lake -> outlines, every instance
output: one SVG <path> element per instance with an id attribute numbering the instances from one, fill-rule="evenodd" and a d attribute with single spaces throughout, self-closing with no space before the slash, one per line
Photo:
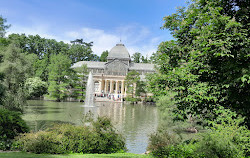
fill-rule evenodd
<path id="1" fill-rule="evenodd" d="M 83 115 L 90 111 L 96 116 L 105 116 L 109 117 L 114 125 L 118 131 L 124 135 L 126 139 L 126 145 L 129 153 L 137 153 L 137 154 L 145 152 L 148 144 L 148 139 L 150 134 L 155 132 L 157 127 L 158 122 L 157 107 L 150 105 L 135 105 L 118 103 L 106 102 L 96 102 L 94 107 L 84 107 L 83 104 L 85 103 L 73 102 L 57 102 L 38 100 L 30 100 L 25 108 L 23 118 L 28 124 L 32 130 L 36 131 L 44 129 L 52 123 L 59 122 L 66 122 L 73 123 L 77 125 L 81 125 L 82 121 Z"/>

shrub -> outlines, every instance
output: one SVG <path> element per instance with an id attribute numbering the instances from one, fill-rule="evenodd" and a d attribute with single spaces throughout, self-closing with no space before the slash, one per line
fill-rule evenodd
<path id="1" fill-rule="evenodd" d="M 13 149 L 20 149 L 24 151 L 38 153 L 38 154 L 43 153 L 55 153 L 53 154 L 65 153 L 63 149 L 62 136 L 63 135 L 58 135 L 55 133 L 47 131 L 40 131 L 36 133 L 26 133 L 18 137 L 18 140 L 13 143 L 12 148 Z"/>
<path id="2" fill-rule="evenodd" d="M 138 102 L 142 100 L 140 98 L 136 98 L 129 96 L 128 95 L 125 99 L 126 101 L 132 103 L 133 104 Z"/>
<path id="3" fill-rule="evenodd" d="M 46 82 L 42 81 L 39 77 L 35 77 L 33 78 L 28 78 L 25 82 L 25 88 L 26 88 L 28 92 L 29 98 L 35 97 L 39 97 L 42 96 L 42 95 L 47 93 L 47 87 L 48 87 Z"/>
<path id="4" fill-rule="evenodd" d="M 228 109 L 223 109 L 225 108 L 221 107 L 216 111 L 217 116 L 216 120 L 210 122 L 211 124 L 211 130 L 205 134 L 202 135 L 202 139 L 201 140 L 198 144 L 197 152 L 201 152 L 208 157 L 233 158 L 248 156 L 250 155 L 250 131 L 243 125 L 244 119 Z"/>
<path id="5" fill-rule="evenodd" d="M 152 154 L 159 157 L 163 157 L 180 158 L 200 157 L 213 158 L 239 158 L 250 155 L 249 151 L 250 147 L 250 131 L 244 126 L 241 124 L 245 121 L 242 117 L 238 116 L 233 112 L 222 107 L 217 109 L 216 110 L 217 117 L 216 120 L 210 122 L 212 126 L 204 133 L 200 133 L 194 138 L 188 141 L 184 141 L 180 142 L 180 139 L 176 139 L 174 135 L 169 133 L 166 129 L 158 129 L 157 133 L 151 136 L 149 145 L 148 149 L 152 151 Z"/>
<path id="6" fill-rule="evenodd" d="M 12 141 L 13 138 L 21 133 L 28 132 L 28 127 L 24 120 L 21 117 L 21 113 L 17 112 L 10 111 L 6 109 L 2 108 L 0 108 L 0 148 L 1 150 L 5 150 L 10 149 Z"/>
<path id="7" fill-rule="evenodd" d="M 229 135 L 225 135 L 227 134 L 223 132 L 213 131 L 212 131 L 210 132 L 205 134 L 201 140 L 202 141 L 198 142 L 197 149 L 196 149 L 198 153 L 202 153 L 207 158 L 239 158 L 243 157 L 243 152 L 239 147 L 238 145 L 233 142 Z"/>
<path id="8" fill-rule="evenodd" d="M 150 142 L 148 148 L 149 152 L 150 150 L 154 156 L 161 157 L 169 156 L 170 152 L 174 146 L 178 145 L 180 140 L 176 137 L 176 135 L 170 133 L 166 130 L 161 130 L 163 131 L 158 130 L 157 133 L 151 135 L 149 140 Z"/>
<path id="9" fill-rule="evenodd" d="M 91 120 L 90 124 L 82 126 L 76 126 L 69 124 L 58 124 L 53 127 L 46 130 L 47 131 L 42 131 L 35 133 L 24 134 L 16 139 L 14 146 L 15 148 L 23 151 L 27 151 L 37 153 L 49 153 L 53 154 L 74 153 L 112 153 L 126 151 L 124 138 L 119 134 L 116 133 L 116 131 L 108 118 L 104 117 L 98 117 L 96 121 Z"/>

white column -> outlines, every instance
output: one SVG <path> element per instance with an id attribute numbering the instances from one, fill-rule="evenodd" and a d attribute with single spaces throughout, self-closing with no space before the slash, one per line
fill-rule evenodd
<path id="1" fill-rule="evenodd" d="M 107 80 L 105 80 L 104 89 L 104 93 L 107 93 Z"/>
<path id="2" fill-rule="evenodd" d="M 121 81 L 121 93 L 123 96 L 124 92 L 124 81 Z"/>
<path id="3" fill-rule="evenodd" d="M 110 80 L 110 93 L 113 93 L 113 80 Z"/>
<path id="4" fill-rule="evenodd" d="M 126 94 L 127 90 L 127 85 L 125 85 L 125 97 L 127 93 Z"/>
<path id="5" fill-rule="evenodd" d="M 118 94 L 118 83 L 120 82 L 116 81 L 116 94 Z"/>
<path id="6" fill-rule="evenodd" d="M 136 91 L 136 83 L 135 83 L 133 84 L 134 88 L 133 91 L 134 89 L 134 95 Z"/>
<path id="7" fill-rule="evenodd" d="M 99 93 L 101 93 L 102 87 L 102 82 L 103 81 L 99 80 Z"/>

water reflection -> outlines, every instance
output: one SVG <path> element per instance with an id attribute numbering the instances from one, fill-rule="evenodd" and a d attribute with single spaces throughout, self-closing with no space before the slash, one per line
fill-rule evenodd
<path id="1" fill-rule="evenodd" d="M 121 103 L 99 102 L 95 103 L 96 107 L 82 107 L 82 103 L 74 102 L 54 102 L 37 100 L 33 100 L 28 102 L 29 106 L 25 107 L 25 114 L 23 117 L 28 123 L 31 128 L 36 131 L 45 128 L 53 123 L 57 122 L 61 122 L 72 123 L 78 125 L 82 125 L 83 115 L 90 111 L 96 116 L 105 116 L 109 117 L 116 128 L 118 130 L 126 137 L 126 144 L 129 152 L 136 153 L 141 153 L 145 152 L 148 142 L 148 135 L 152 133 L 156 130 L 157 124 L 157 111 L 156 107 L 152 106 L 142 105 L 126 105 Z"/>

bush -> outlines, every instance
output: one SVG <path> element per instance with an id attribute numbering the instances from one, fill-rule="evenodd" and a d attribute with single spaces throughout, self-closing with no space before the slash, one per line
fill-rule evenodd
<path id="1" fill-rule="evenodd" d="M 232 141 L 232 138 L 224 132 L 213 131 L 208 133 L 204 134 L 202 140 L 199 142 L 198 143 L 197 149 L 196 149 L 198 153 L 202 153 L 207 158 L 241 158 L 245 156 L 243 156 L 243 152 L 239 147 L 239 146 Z"/>
<path id="2" fill-rule="evenodd" d="M 43 81 L 38 77 L 33 77 L 35 78 L 28 78 L 25 82 L 25 87 L 27 90 L 29 97 L 30 98 L 35 97 L 39 97 L 47 93 L 47 87 L 48 89 L 47 83 Z"/>
<path id="3" fill-rule="evenodd" d="M 10 149 L 12 141 L 13 138 L 21 133 L 28 132 L 29 130 L 27 125 L 23 119 L 21 117 L 21 113 L 17 112 L 10 111 L 6 109 L 2 108 L 0 108 L 0 149 L 2 150 L 6 150 Z"/>
<path id="4" fill-rule="evenodd" d="M 178 145 L 180 140 L 176 137 L 176 135 L 170 133 L 166 130 L 161 131 L 159 130 L 158 129 L 157 133 L 151 135 L 149 140 L 150 142 L 148 148 L 149 152 L 150 150 L 154 156 L 161 157 L 169 156 L 170 152 L 174 146 Z"/>
<path id="5" fill-rule="evenodd" d="M 122 152 L 126 151 L 124 138 L 119 134 L 117 134 L 113 126 L 108 118 L 104 117 L 98 117 L 96 121 L 89 122 L 90 124 L 82 126 L 75 126 L 70 124 L 66 124 L 56 125 L 54 127 L 50 128 L 45 131 L 41 131 L 36 133 L 32 133 L 24 134 L 16 139 L 16 141 L 14 145 L 15 149 L 19 149 L 19 150 L 37 153 L 63 154 L 68 153 L 109 153 Z"/>
<path id="6" fill-rule="evenodd" d="M 222 108 L 218 108 L 215 113 L 218 115 L 216 120 L 210 122 L 212 126 L 204 133 L 199 133 L 196 137 L 186 141 L 179 139 L 174 135 L 170 133 L 165 129 L 158 129 L 157 134 L 151 135 L 150 142 L 148 149 L 152 152 L 153 155 L 158 157 L 185 158 L 195 157 L 218 158 L 239 158 L 250 155 L 250 131 L 244 126 L 241 124 L 245 121 L 242 117 L 238 116 L 233 112 L 227 109 Z"/>
<path id="7" fill-rule="evenodd" d="M 20 149 L 24 151 L 33 152 L 40 154 L 41 153 L 55 153 L 53 154 L 65 153 L 63 149 L 62 142 L 62 135 L 58 135 L 55 133 L 47 131 L 40 131 L 36 133 L 26 133 L 17 138 L 19 139 L 13 143 L 12 148 L 13 149 Z"/>
<path id="8" fill-rule="evenodd" d="M 132 103 L 133 104 L 138 102 L 142 100 L 139 98 L 134 98 L 130 96 L 127 96 L 125 99 L 126 101 Z"/>
<path id="9" fill-rule="evenodd" d="M 238 116 L 233 112 L 228 109 L 224 109 L 223 107 L 221 107 L 216 110 L 217 117 L 216 120 L 210 122 L 211 124 L 211 130 L 205 134 L 202 135 L 202 139 L 201 140 L 198 144 L 197 152 L 201 152 L 209 158 L 219 157 L 222 158 L 234 158 L 248 156 L 250 155 L 250 132 L 247 128 L 247 127 L 241 124 L 245 121 L 242 117 Z"/>

